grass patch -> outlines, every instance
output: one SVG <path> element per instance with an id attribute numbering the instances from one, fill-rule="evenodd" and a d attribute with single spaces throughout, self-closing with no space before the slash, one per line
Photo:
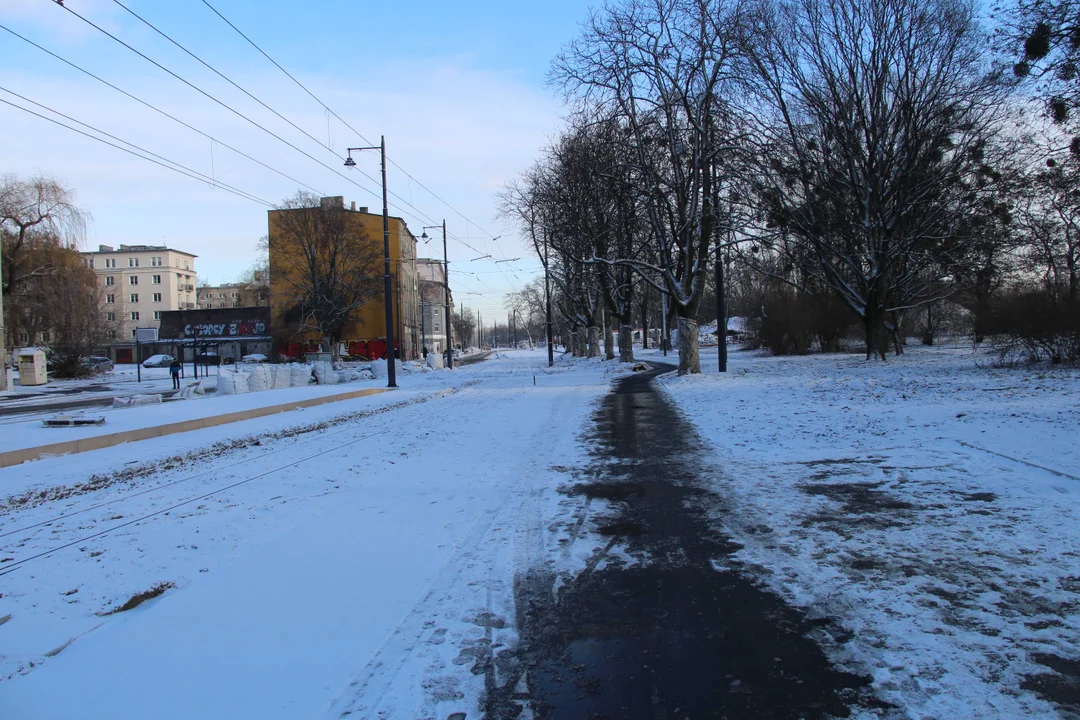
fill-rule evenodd
<path id="1" fill-rule="evenodd" d="M 108 616 L 131 610 L 145 602 L 161 595 L 168 590 L 176 587 L 175 583 L 167 581 L 159 583 L 148 590 L 136 594 L 130 598 L 120 606 L 106 612 L 98 613 L 99 616 Z"/>

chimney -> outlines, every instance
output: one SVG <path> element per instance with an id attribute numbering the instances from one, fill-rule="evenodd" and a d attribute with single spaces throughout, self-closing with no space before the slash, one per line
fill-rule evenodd
<path id="1" fill-rule="evenodd" d="M 111 246 L 110 246 L 103 244 L 99 245 L 99 252 L 111 252 L 115 249 Z"/>
<path id="2" fill-rule="evenodd" d="M 369 208 L 366 206 L 362 206 L 358 208 L 358 212 L 362 213 L 366 213 L 365 214 L 369 212 Z"/>
<path id="3" fill-rule="evenodd" d="M 352 211 L 356 211 L 356 205 L 355 201 L 352 201 L 350 204 L 350 210 Z"/>

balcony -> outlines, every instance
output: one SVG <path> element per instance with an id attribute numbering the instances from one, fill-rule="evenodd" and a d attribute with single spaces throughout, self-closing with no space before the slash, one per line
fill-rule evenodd
<path id="1" fill-rule="evenodd" d="M 194 291 L 194 286 L 190 284 L 186 284 L 188 285 L 182 285 L 181 287 L 185 292 L 189 292 L 189 293 Z"/>

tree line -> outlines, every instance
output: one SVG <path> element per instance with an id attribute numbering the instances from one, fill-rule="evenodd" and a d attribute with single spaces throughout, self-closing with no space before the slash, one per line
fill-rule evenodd
<path id="1" fill-rule="evenodd" d="M 614 0 L 592 14 L 551 65 L 550 80 L 572 107 L 564 129 L 536 163 L 500 193 L 500 212 L 520 227 L 547 268 L 553 284 L 553 306 L 574 353 L 615 357 L 611 329 L 617 333 L 619 359 L 631 361 L 633 326 L 677 328 L 680 373 L 699 373 L 698 325 L 703 316 L 717 317 L 722 354 L 728 300 L 760 323 L 759 341 L 780 353 L 833 349 L 851 324 L 860 325 L 867 359 L 902 353 L 906 336 L 915 331 L 930 343 L 944 319 L 959 311 L 969 318 L 975 338 L 1002 341 L 1003 352 L 1059 361 L 1080 359 L 1080 308 L 1078 300 L 1080 140 L 1069 137 L 1079 85 L 1075 63 L 1080 47 L 1080 30 L 1070 4 L 1038 2 L 982 18 L 968 0 Z M 702 307 L 708 296 L 719 299 L 713 310 Z"/>

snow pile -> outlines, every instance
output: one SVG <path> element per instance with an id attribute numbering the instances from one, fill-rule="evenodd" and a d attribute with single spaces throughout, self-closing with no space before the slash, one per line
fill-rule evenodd
<path id="1" fill-rule="evenodd" d="M 434 370 L 442 370 L 444 367 L 444 359 L 442 353 L 429 353 L 426 359 L 427 365 Z"/>
<path id="2" fill-rule="evenodd" d="M 181 399 L 186 400 L 193 399 L 197 395 L 201 396 L 205 394 L 205 390 L 201 381 L 200 381 L 184 387 L 174 395 L 174 399 Z"/>
<path id="3" fill-rule="evenodd" d="M 153 394 L 151 395 L 137 395 L 113 398 L 112 407 L 116 408 L 135 407 L 162 403 L 162 394 Z"/>

